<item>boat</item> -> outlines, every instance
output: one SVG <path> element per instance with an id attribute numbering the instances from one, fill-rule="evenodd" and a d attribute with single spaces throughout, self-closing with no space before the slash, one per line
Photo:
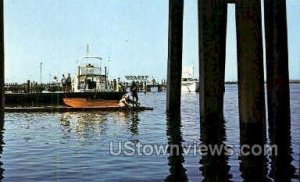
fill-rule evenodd
<path id="1" fill-rule="evenodd" d="M 117 100 L 111 100 L 95 99 L 77 98 L 64 98 L 63 101 L 65 105 L 75 108 L 82 108 L 89 107 L 87 108 L 94 107 L 119 107 L 119 101 Z"/>
<path id="2" fill-rule="evenodd" d="M 184 67 L 182 73 L 181 90 L 181 92 L 198 92 L 199 90 L 199 80 L 194 77 L 194 67 L 190 66 L 192 67 Z"/>
<path id="3" fill-rule="evenodd" d="M 108 62 L 104 62 L 102 57 L 97 56 L 93 56 L 89 55 L 89 47 L 87 47 L 87 52 L 86 56 L 82 57 L 78 60 L 78 63 L 77 74 L 73 80 L 72 84 L 73 92 L 114 92 L 113 88 L 112 90 L 112 85 L 108 84 L 111 82 L 108 79 L 108 68 L 109 60 L 106 61 Z"/>
<path id="4" fill-rule="evenodd" d="M 186 78 L 182 78 L 181 87 L 181 91 L 184 92 L 198 92 L 199 90 L 199 81 L 197 79 L 188 77 L 184 77 Z"/>

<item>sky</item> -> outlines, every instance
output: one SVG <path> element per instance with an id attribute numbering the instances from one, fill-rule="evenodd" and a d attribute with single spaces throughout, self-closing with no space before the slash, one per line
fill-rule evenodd
<path id="1" fill-rule="evenodd" d="M 76 75 L 79 58 L 86 55 L 86 48 L 89 44 L 89 55 L 103 57 L 101 64 L 109 67 L 109 77 L 125 79 L 124 75 L 147 75 L 158 80 L 166 78 L 167 71 L 168 35 L 168 0 L 49 0 L 4 0 L 5 52 L 5 82 L 25 82 L 29 80 L 40 81 L 40 65 L 42 61 L 42 82 L 50 82 L 55 75 L 61 78 L 62 74 Z M 194 66 L 197 74 L 198 62 L 198 39 L 197 0 L 185 0 L 184 19 L 183 52 L 183 66 Z M 289 55 L 290 79 L 300 79 L 300 25 L 299 21 L 300 15 L 300 0 L 287 0 Z M 234 5 L 229 5 L 228 14 L 226 60 L 226 71 L 225 80 L 230 81 L 237 80 L 235 18 Z"/>

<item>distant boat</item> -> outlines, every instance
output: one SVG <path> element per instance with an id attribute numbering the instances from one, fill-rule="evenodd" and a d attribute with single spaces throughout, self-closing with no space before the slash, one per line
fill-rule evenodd
<path id="1" fill-rule="evenodd" d="M 83 98 L 64 98 L 63 100 L 65 105 L 76 108 L 93 107 L 119 107 L 119 101 L 117 100 L 107 100 L 95 99 L 95 100 Z"/>
<path id="2" fill-rule="evenodd" d="M 198 92 L 199 90 L 199 81 L 194 76 L 194 67 L 192 66 L 190 67 L 184 67 L 182 71 L 182 75 L 181 88 L 181 92 Z"/>
<path id="3" fill-rule="evenodd" d="M 184 92 L 198 92 L 199 90 L 199 81 L 197 79 L 191 78 L 182 78 L 181 87 L 181 91 Z"/>

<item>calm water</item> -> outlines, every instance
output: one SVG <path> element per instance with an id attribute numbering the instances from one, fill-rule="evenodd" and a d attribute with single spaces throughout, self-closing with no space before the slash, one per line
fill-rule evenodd
<path id="1" fill-rule="evenodd" d="M 246 169 L 251 169 L 252 159 L 245 163 L 245 159 L 236 155 L 226 156 L 222 155 L 217 157 L 196 155 L 192 153 L 186 155 L 181 151 L 191 144 L 196 144 L 212 142 L 227 144 L 236 146 L 240 145 L 240 136 L 238 110 L 237 85 L 226 85 L 224 114 L 225 122 L 214 128 L 208 129 L 203 128 L 200 134 L 198 94 L 192 93 L 182 94 L 182 114 L 180 121 L 166 119 L 165 108 L 165 93 L 154 93 L 140 94 L 142 105 L 153 107 L 154 111 L 147 111 L 136 113 L 112 112 L 68 113 L 6 113 L 5 118 L 5 124 L 3 134 L 3 139 L 1 159 L 2 165 L 0 171 L 5 181 L 81 181 L 85 180 L 94 181 L 131 181 L 135 180 L 144 181 L 157 181 L 177 179 L 195 181 L 207 179 L 226 179 L 234 181 L 240 181 L 247 178 Z M 292 174 L 286 177 L 298 182 L 299 169 L 300 141 L 300 84 L 291 86 L 291 111 L 292 115 L 291 130 L 291 151 L 283 158 L 288 160 L 284 160 L 278 165 L 289 166 L 284 170 L 289 170 Z M 119 141 L 126 142 L 130 141 L 132 145 L 140 142 L 143 146 L 160 144 L 164 147 L 168 144 L 178 144 L 182 147 L 178 155 L 146 155 L 151 149 L 146 150 L 142 156 L 137 153 L 130 155 L 121 154 L 113 157 L 109 152 L 110 141 L 115 152 L 117 152 Z M 265 171 L 263 179 L 273 180 L 274 166 L 269 155 L 261 160 Z M 266 132 L 266 143 L 271 142 Z M 209 132 L 212 129 L 215 133 Z M 175 124 L 181 122 L 181 125 Z"/>

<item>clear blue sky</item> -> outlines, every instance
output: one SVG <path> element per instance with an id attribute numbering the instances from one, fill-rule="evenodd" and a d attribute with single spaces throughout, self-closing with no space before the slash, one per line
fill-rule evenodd
<path id="1" fill-rule="evenodd" d="M 28 79 L 39 81 L 39 70 L 40 62 L 43 62 L 43 81 L 49 81 L 55 75 L 61 76 L 61 74 L 70 72 L 73 76 L 76 72 L 77 66 L 76 60 L 86 54 L 86 45 L 90 44 L 90 53 L 103 57 L 105 62 L 110 56 L 110 76 L 114 78 L 120 77 L 124 80 L 124 75 L 148 75 L 160 79 L 165 78 L 167 66 L 168 16 L 168 0 L 4 0 L 5 20 L 5 62 L 6 82 L 24 82 Z M 300 79 L 300 0 L 287 0 L 288 18 L 290 79 Z M 198 69 L 198 41 L 197 18 L 197 0 L 185 0 L 183 66 L 193 65 Z M 226 80 L 237 80 L 236 61 L 236 53 L 234 13 L 234 6 L 229 5 L 229 13 L 226 70 Z"/>

